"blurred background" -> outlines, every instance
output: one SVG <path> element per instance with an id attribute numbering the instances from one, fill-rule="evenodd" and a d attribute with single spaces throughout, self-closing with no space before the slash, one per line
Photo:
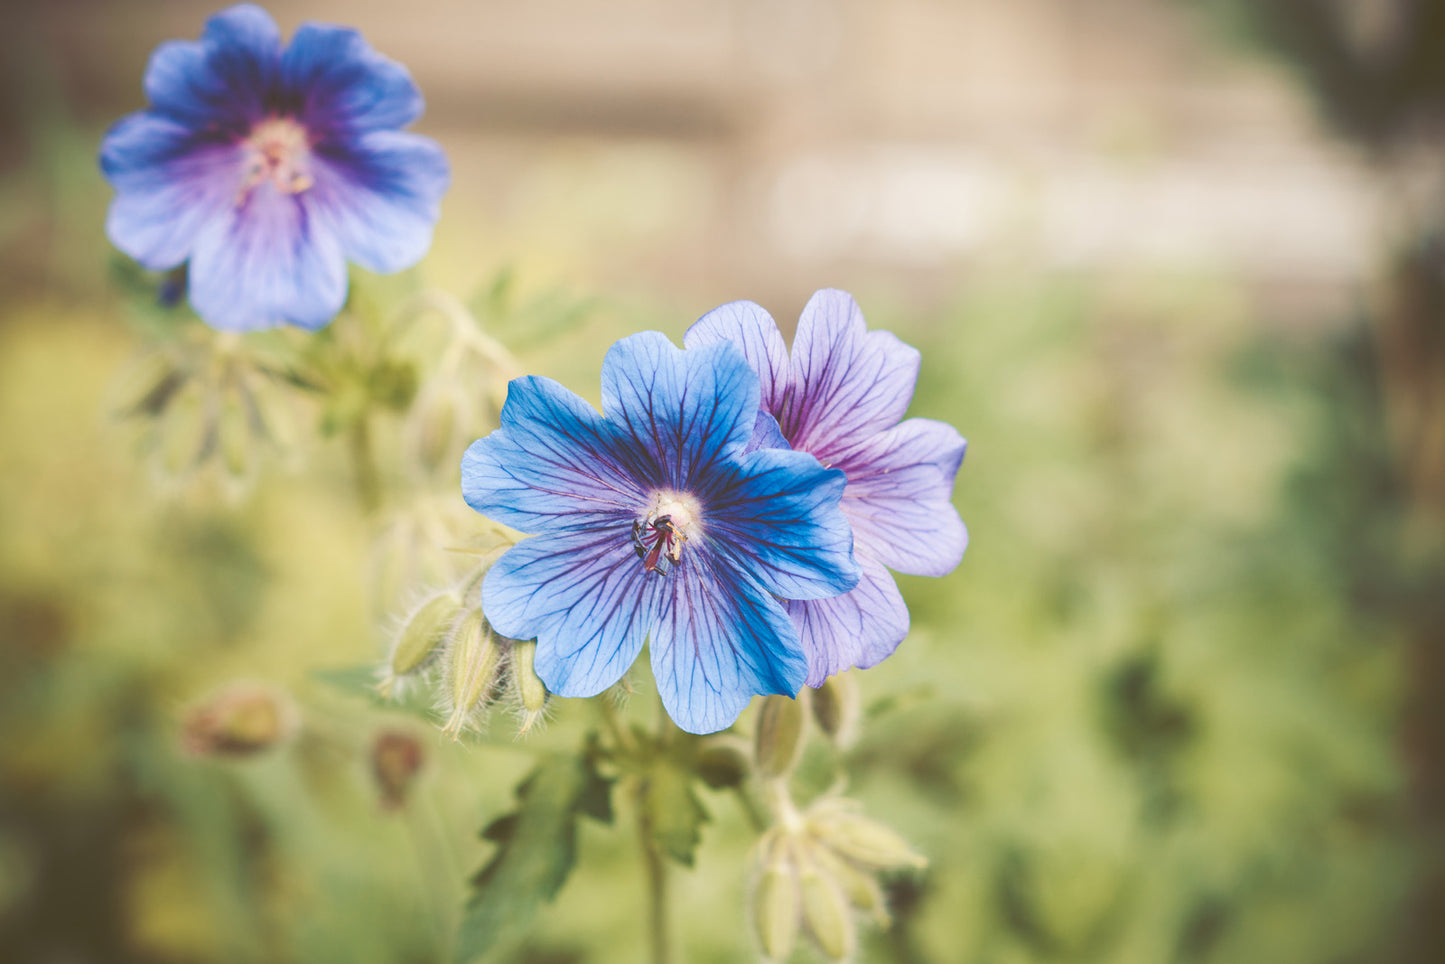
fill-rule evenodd
<path id="1" fill-rule="evenodd" d="M 564 331 L 514 321 L 497 331 L 525 366 L 595 399 L 600 356 L 615 337 L 646 327 L 672 336 L 719 302 L 751 298 L 790 328 L 814 288 L 847 288 L 869 317 L 924 352 L 914 414 L 951 421 L 971 440 L 955 499 L 973 539 L 960 570 L 942 581 L 902 578 L 915 629 L 896 657 L 858 677 L 870 714 L 849 760 L 853 793 L 932 858 L 927 873 L 893 882 L 894 928 L 868 933 L 862 961 L 1427 962 L 1445 951 L 1445 6 L 1426 0 L 617 0 L 269 3 L 286 34 L 306 18 L 350 24 L 412 70 L 429 103 L 418 129 L 443 143 L 455 172 L 432 253 L 414 277 L 468 299 L 489 293 L 568 321 Z M 197 36 L 212 5 L 181 0 L 53 0 L 4 6 L 0 37 L 0 958 L 25 962 L 443 961 L 465 878 L 490 852 L 475 831 L 505 809 L 528 757 L 509 736 L 473 746 L 339 692 L 322 677 L 381 655 L 365 565 L 374 526 L 348 497 L 341 445 L 314 443 L 301 470 L 269 469 L 243 498 L 224 501 L 158 492 L 111 400 L 143 341 L 102 229 L 109 193 L 94 160 L 106 125 L 144 104 L 140 77 L 156 43 Z M 513 959 L 552 962 L 639 960 L 642 879 L 625 830 L 583 824 L 580 869 Z M 718 795 L 695 872 L 677 874 L 682 960 L 745 960 L 746 821 Z M 294 708 L 258 725 L 297 731 L 283 748 L 229 761 L 194 745 L 192 708 L 237 678 L 279 689 Z M 372 770 L 394 747 L 382 771 L 420 774 L 401 799 Z M 570 732 L 565 705 L 544 741 Z"/>

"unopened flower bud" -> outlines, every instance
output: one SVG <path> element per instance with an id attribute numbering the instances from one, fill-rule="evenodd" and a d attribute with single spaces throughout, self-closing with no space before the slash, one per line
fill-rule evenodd
<path id="1" fill-rule="evenodd" d="M 530 712 L 538 712 L 543 708 L 547 694 L 546 687 L 535 671 L 534 665 L 536 646 L 536 641 L 519 641 L 513 644 L 512 651 L 513 656 L 512 673 L 513 680 L 523 707 Z"/>
<path id="2" fill-rule="evenodd" d="M 804 921 L 823 952 L 833 960 L 845 959 L 851 951 L 855 936 L 855 927 L 842 892 L 828 876 L 809 860 L 803 860 L 799 868 L 798 883 Z"/>
<path id="3" fill-rule="evenodd" d="M 695 762 L 695 771 L 708 786 L 714 789 L 729 789 L 739 786 L 748 776 L 751 762 L 745 750 L 747 746 L 734 738 L 712 738 L 700 749 Z"/>
<path id="4" fill-rule="evenodd" d="M 764 952 L 769 958 L 779 961 L 785 960 L 792 954 L 800 924 L 800 897 L 796 872 L 789 853 L 790 849 L 785 838 L 770 839 L 765 837 L 760 844 L 764 858 L 764 864 L 753 898 L 754 921 L 758 938 Z"/>
<path id="5" fill-rule="evenodd" d="M 826 844 L 817 841 L 810 851 L 810 855 L 824 873 L 831 877 L 852 906 L 872 915 L 879 924 L 886 926 L 890 922 L 882 890 L 873 874 L 864 870 L 852 862 L 841 857 Z"/>
<path id="6" fill-rule="evenodd" d="M 826 801 L 815 808 L 809 820 L 809 828 L 814 837 L 830 846 L 842 856 L 867 866 L 883 869 L 924 868 L 928 861 L 911 849 L 903 838 L 890 828 L 853 811 L 837 801 Z"/>
<path id="7" fill-rule="evenodd" d="M 500 658 L 500 650 L 480 611 L 473 609 L 463 616 L 447 648 L 446 657 L 446 698 L 450 705 L 450 713 L 444 729 L 454 739 L 458 738 L 461 730 L 488 699 L 496 679 Z"/>
<path id="8" fill-rule="evenodd" d="M 277 689 L 257 683 L 240 682 L 227 685 L 189 713 L 183 724 L 183 742 L 187 751 L 199 755 L 241 757 L 255 754 L 286 742 L 296 731 L 297 714 L 289 699 Z"/>
<path id="9" fill-rule="evenodd" d="M 370 758 L 372 773 L 378 787 L 382 808 L 389 810 L 398 809 L 405 805 L 407 796 L 423 763 L 424 755 L 420 741 L 413 734 L 400 730 L 384 730 L 377 734 L 372 744 Z"/>
<path id="10" fill-rule="evenodd" d="M 811 693 L 811 706 L 813 717 L 822 732 L 838 747 L 843 748 L 851 744 L 856 734 L 860 711 L 860 701 L 856 681 L 851 674 L 843 673 L 829 677 Z"/>
<path id="11" fill-rule="evenodd" d="M 389 663 L 390 676 L 395 679 L 407 676 L 423 668 L 433 656 L 456 620 L 461 608 L 461 600 L 455 592 L 447 591 L 434 594 L 421 602 L 403 623 L 394 642 Z"/>
<path id="12" fill-rule="evenodd" d="M 800 757 L 804 741 L 805 709 L 799 701 L 783 695 L 770 695 L 765 698 L 758 716 L 755 740 L 755 755 L 758 773 L 765 778 L 777 778 L 789 774 Z"/>

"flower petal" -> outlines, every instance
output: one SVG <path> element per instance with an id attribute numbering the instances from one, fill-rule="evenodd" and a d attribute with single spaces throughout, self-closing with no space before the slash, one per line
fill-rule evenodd
<path id="1" fill-rule="evenodd" d="M 660 607 L 665 587 L 662 579 L 642 570 L 625 527 L 621 532 L 605 529 L 572 531 L 529 538 L 510 549 L 489 570 L 483 582 L 483 609 L 494 629 L 515 639 L 537 638 L 535 669 L 549 690 L 564 697 L 590 697 L 613 685 L 634 662 Z"/>
<path id="2" fill-rule="evenodd" d="M 424 101 L 407 68 L 374 50 L 356 29 L 307 21 L 298 28 L 280 61 L 280 79 L 288 104 L 311 131 L 398 129 L 411 123 L 423 114 Z"/>
<path id="3" fill-rule="evenodd" d="M 967 530 L 950 500 L 955 474 L 967 444 L 951 426 L 930 419 L 909 419 L 851 448 L 840 465 L 848 474 L 848 486 L 843 499 L 843 510 L 852 526 L 857 547 L 897 571 L 915 575 L 944 576 L 958 566 L 968 542 Z"/>
<path id="4" fill-rule="evenodd" d="M 199 42 L 169 40 L 153 52 L 144 80 L 144 88 L 153 110 L 197 128 L 220 126 L 239 136 L 267 112 L 281 53 L 281 35 L 272 17 L 260 7 L 249 3 L 233 6 L 209 18 Z"/>
<path id="5" fill-rule="evenodd" d="M 718 561 L 705 552 L 695 550 L 665 578 L 671 591 L 650 637 L 651 664 L 665 709 L 682 730 L 700 735 L 730 727 L 755 694 L 777 693 L 795 695 L 806 677 L 807 667 L 795 628 L 779 602 L 745 574 L 717 571 Z"/>
<path id="6" fill-rule="evenodd" d="M 340 310 L 346 298 L 347 278 L 341 249 L 331 232 L 309 215 L 299 196 L 279 193 L 267 182 L 254 187 L 240 205 L 233 206 L 225 216 L 209 220 L 198 234 L 189 270 L 190 299 L 194 308 L 210 326 L 227 330 L 251 330 L 289 323 L 313 329 L 326 325 Z"/>
<path id="7" fill-rule="evenodd" d="M 117 191 L 108 212 L 106 231 L 114 245 L 150 270 L 168 270 L 187 260 L 203 223 L 222 214 L 232 205 L 243 176 L 244 157 L 230 138 L 215 139 L 162 116 L 142 111 L 121 119 L 108 132 L 101 146 L 101 170 Z"/>
<path id="8" fill-rule="evenodd" d="M 615 523 L 626 529 L 646 504 L 646 494 L 634 468 L 646 455 L 635 451 L 635 442 L 578 396 L 549 378 L 529 376 L 512 380 L 500 418 L 500 428 L 470 445 L 462 460 L 462 490 L 469 506 L 497 521 L 525 532 L 542 532 L 575 527 L 594 527 Z M 620 539 L 631 551 L 630 535 L 625 530 Z M 659 470 L 652 466 L 648 471 L 655 476 Z"/>
<path id="9" fill-rule="evenodd" d="M 744 450 L 745 453 L 767 448 L 790 449 L 790 445 L 784 436 L 776 419 L 765 409 L 760 409 L 756 418 L 752 435 Z"/>
<path id="10" fill-rule="evenodd" d="M 430 247 L 441 198 L 449 185 L 450 173 L 446 156 L 436 141 L 414 134 L 396 131 L 373 131 L 347 141 L 318 142 L 312 156 L 315 184 L 307 193 L 307 202 L 318 216 L 325 218 L 341 244 L 347 258 L 374 272 L 389 273 L 415 265 Z"/>
<path id="11" fill-rule="evenodd" d="M 792 389 L 785 407 L 773 411 L 794 448 L 814 453 L 826 464 L 833 464 L 832 454 L 838 446 L 892 427 L 903 417 L 914 392 L 921 354 L 887 331 L 868 331 L 861 311 L 849 294 L 833 289 L 815 292 L 801 314 L 792 354 Z"/>
<path id="12" fill-rule="evenodd" d="M 690 349 L 720 342 L 731 342 L 739 347 L 760 381 L 761 405 L 765 411 L 776 413 L 782 410 L 791 382 L 788 351 L 776 322 L 764 308 L 750 301 L 736 301 L 719 307 L 705 314 L 689 328 L 684 338 L 684 346 Z"/>
<path id="13" fill-rule="evenodd" d="M 910 623 L 909 612 L 893 577 L 879 562 L 861 553 L 857 556 L 863 574 L 856 588 L 842 595 L 824 599 L 785 602 L 787 609 L 799 630 L 801 642 L 808 661 L 807 685 L 817 687 L 828 677 L 853 667 L 872 667 L 890 655 L 907 635 Z"/>
<path id="14" fill-rule="evenodd" d="M 788 450 L 762 449 L 717 466 L 698 493 L 705 507 L 707 522 L 703 537 L 736 568 L 748 573 L 770 592 L 787 599 L 813 599 L 847 592 L 856 584 L 860 574 L 852 556 L 853 534 L 838 505 L 847 479 L 841 471 L 823 468 L 813 456 Z"/>
<path id="15" fill-rule="evenodd" d="M 710 471 L 713 465 L 742 451 L 755 426 L 759 398 L 758 379 L 739 350 L 728 342 L 682 351 L 659 332 L 644 332 L 620 340 L 609 349 L 602 366 L 602 403 L 607 417 L 635 440 L 637 449 L 650 453 L 662 473 L 655 484 L 681 490 Z"/>

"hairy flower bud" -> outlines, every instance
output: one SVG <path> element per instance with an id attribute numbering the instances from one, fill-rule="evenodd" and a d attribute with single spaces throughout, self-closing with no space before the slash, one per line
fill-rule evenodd
<path id="1" fill-rule="evenodd" d="M 183 724 L 182 740 L 187 751 L 199 755 L 230 757 L 249 756 L 282 744 L 291 738 L 297 727 L 297 712 L 286 694 L 269 686 L 247 682 L 234 682 L 222 688 L 188 713 Z"/>
<path id="2" fill-rule="evenodd" d="M 405 806 L 407 796 L 424 761 L 424 753 L 420 741 L 411 733 L 400 730 L 383 730 L 376 735 L 372 743 L 370 754 L 371 769 L 379 791 L 381 806 L 390 811 Z"/>
<path id="3" fill-rule="evenodd" d="M 860 714 L 860 699 L 856 681 L 849 673 L 831 675 L 811 693 L 811 706 L 813 717 L 819 728 L 837 747 L 845 748 L 851 744 L 855 738 Z"/>
<path id="4" fill-rule="evenodd" d="M 495 638 L 480 611 L 473 609 L 463 615 L 448 645 L 445 658 L 446 664 L 445 697 L 451 709 L 444 730 L 456 740 L 460 732 L 488 700 L 496 680 L 501 654 Z"/>
<path id="5" fill-rule="evenodd" d="M 791 857 L 791 848 L 786 837 L 766 835 L 759 844 L 763 865 L 753 897 L 753 915 L 758 938 L 764 952 L 768 957 L 779 961 L 786 960 L 792 953 L 799 928 L 801 899 L 799 891 L 796 870 Z"/>
<path id="6" fill-rule="evenodd" d="M 545 685 L 535 672 L 534 665 L 536 642 L 532 641 L 519 641 L 513 644 L 512 651 L 513 655 L 512 674 L 522 706 L 529 712 L 539 712 L 543 707 L 547 694 Z"/>
<path id="7" fill-rule="evenodd" d="M 707 785 L 714 789 L 729 789 L 739 786 L 747 777 L 752 764 L 746 750 L 746 744 L 732 737 L 711 738 L 699 751 L 694 766 L 696 772 Z"/>
<path id="8" fill-rule="evenodd" d="M 820 869 L 834 881 L 852 906 L 871 915 L 880 925 L 887 926 L 890 920 L 882 890 L 873 874 L 840 856 L 827 845 L 818 841 L 810 851 L 810 857 L 816 861 Z"/>
<path id="9" fill-rule="evenodd" d="M 815 805 L 807 818 L 808 830 L 815 838 L 831 847 L 840 855 L 863 865 L 883 870 L 908 868 L 921 869 L 927 865 L 927 860 L 912 850 L 904 839 L 889 827 L 859 814 L 850 802 L 834 798 Z"/>
<path id="10" fill-rule="evenodd" d="M 404 621 L 393 643 L 388 669 L 392 681 L 412 674 L 424 668 L 437 650 L 456 620 L 461 610 L 461 599 L 454 591 L 437 592 L 423 600 Z"/>
<path id="11" fill-rule="evenodd" d="M 843 895 L 838 886 L 811 861 L 805 858 L 800 862 L 798 882 L 804 921 L 819 946 L 830 959 L 837 960 L 847 957 L 851 952 L 855 937 L 855 927 Z"/>
<path id="12" fill-rule="evenodd" d="M 547 691 L 545 685 L 537 674 L 534 667 L 536 644 L 534 640 L 513 642 L 512 646 L 511 681 L 521 708 L 521 722 L 518 735 L 526 734 L 542 717 L 547 698 Z"/>
<path id="13" fill-rule="evenodd" d="M 794 768 L 802 752 L 805 730 L 805 710 L 800 701 L 781 695 L 768 695 L 764 700 L 758 716 L 755 739 L 755 755 L 758 774 L 765 778 L 777 778 L 785 776 Z"/>

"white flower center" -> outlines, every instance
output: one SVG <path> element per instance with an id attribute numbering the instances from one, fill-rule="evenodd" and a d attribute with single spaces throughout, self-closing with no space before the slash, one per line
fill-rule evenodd
<path id="1" fill-rule="evenodd" d="M 680 562 L 684 545 L 690 540 L 698 537 L 702 532 L 700 503 L 690 495 L 665 491 L 654 493 L 647 510 L 634 521 L 632 532 L 633 543 L 646 571 L 666 575 L 674 564 Z"/>
<path id="2" fill-rule="evenodd" d="M 306 129 L 294 119 L 285 117 L 269 117 L 255 126 L 243 143 L 246 159 L 246 172 L 236 198 L 237 207 L 243 204 L 253 188 L 266 181 L 270 181 L 277 191 L 286 194 L 298 194 L 310 188 L 314 182 L 309 172 L 310 140 Z"/>

